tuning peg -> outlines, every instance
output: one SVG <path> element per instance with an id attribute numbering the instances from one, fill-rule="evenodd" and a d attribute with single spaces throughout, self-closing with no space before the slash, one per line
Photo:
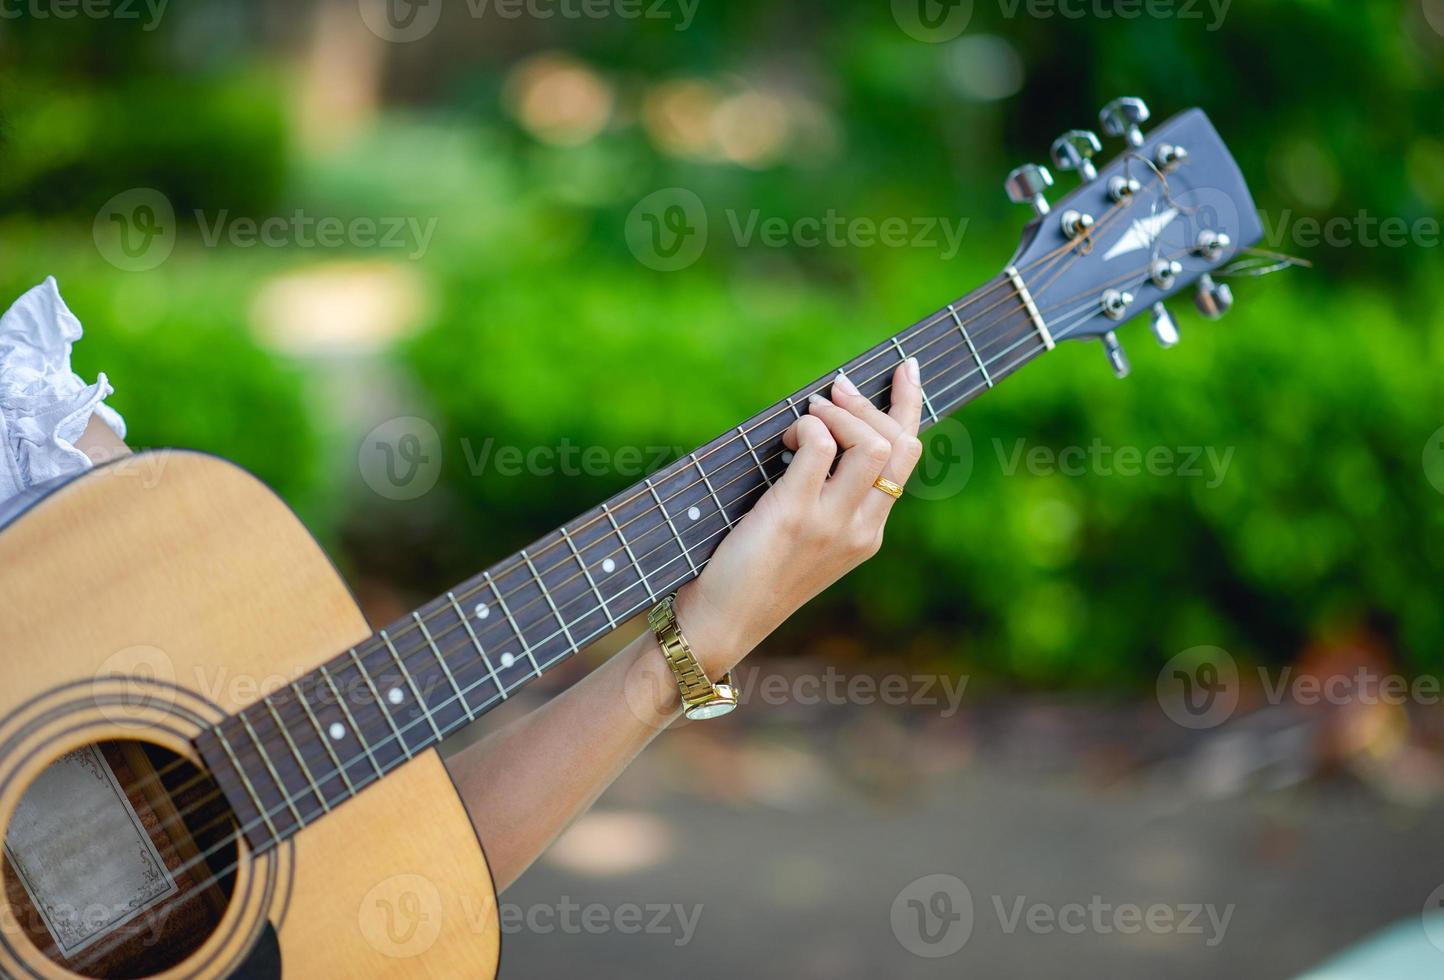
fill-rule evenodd
<path id="1" fill-rule="evenodd" d="M 1130 374 L 1131 368 L 1129 361 L 1114 331 L 1110 331 L 1101 336 L 1106 355 L 1117 378 L 1121 379 L 1125 378 Z"/>
<path id="2" fill-rule="evenodd" d="M 1097 135 L 1090 131 L 1074 129 L 1065 133 L 1052 144 L 1051 157 L 1059 170 L 1076 170 L 1084 181 L 1090 182 L 1096 179 L 1097 171 L 1091 159 L 1101 148 L 1101 143 Z"/>
<path id="3" fill-rule="evenodd" d="M 1010 199 L 1015 203 L 1026 203 L 1032 206 L 1038 216 L 1046 215 L 1051 209 L 1043 193 L 1055 183 L 1052 176 L 1046 167 L 1030 163 L 1019 167 L 1010 173 L 1005 182 L 1005 189 Z"/>
<path id="4" fill-rule="evenodd" d="M 1200 312 L 1209 319 L 1217 320 L 1230 310 L 1234 302 L 1231 289 L 1227 284 L 1217 283 L 1210 275 L 1205 274 L 1200 278 L 1195 298 L 1195 304 Z"/>
<path id="5" fill-rule="evenodd" d="M 1172 348 L 1180 341 L 1180 333 L 1177 322 L 1163 303 L 1159 302 L 1154 305 L 1151 326 L 1152 331 L 1159 344 L 1164 348 Z"/>
<path id="6" fill-rule="evenodd" d="M 1100 112 L 1100 123 L 1105 134 L 1114 137 L 1122 137 L 1133 147 L 1143 146 L 1144 138 L 1139 126 L 1150 118 L 1150 112 L 1146 104 L 1142 99 L 1134 97 L 1122 97 L 1109 102 Z"/>

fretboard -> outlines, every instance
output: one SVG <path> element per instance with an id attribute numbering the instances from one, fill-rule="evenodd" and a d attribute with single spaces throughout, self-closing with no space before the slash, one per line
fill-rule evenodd
<path id="1" fill-rule="evenodd" d="M 807 411 L 808 396 L 830 389 L 834 370 L 403 618 L 308 675 L 226 720 L 197 739 L 197 748 L 222 787 L 252 848 L 258 853 L 276 845 L 511 696 L 514 692 L 699 574 L 723 538 L 787 468 L 783 432 Z M 1052 340 L 1018 280 L 1005 274 L 841 366 L 851 381 L 878 406 L 888 407 L 894 370 L 909 356 L 919 360 L 924 393 L 923 426 L 927 427 L 995 385 L 1052 345 Z"/>

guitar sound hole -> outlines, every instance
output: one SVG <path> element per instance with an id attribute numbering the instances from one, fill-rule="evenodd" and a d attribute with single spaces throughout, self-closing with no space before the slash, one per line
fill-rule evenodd
<path id="1" fill-rule="evenodd" d="M 88 746 L 56 759 L 26 791 L 6 831 L 3 868 L 5 900 L 28 941 L 56 964 L 85 977 L 134 978 L 158 974 L 187 960 L 214 933 L 231 899 L 238 855 L 234 817 L 213 779 L 186 760 L 151 743 L 115 740 Z"/>

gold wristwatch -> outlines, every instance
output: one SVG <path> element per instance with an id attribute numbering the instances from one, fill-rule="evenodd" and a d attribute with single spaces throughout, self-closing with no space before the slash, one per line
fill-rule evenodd
<path id="1" fill-rule="evenodd" d="M 676 594 L 672 593 L 662 600 L 648 613 L 648 622 L 664 657 L 675 675 L 681 692 L 684 714 L 688 719 L 697 720 L 719 717 L 732 711 L 739 703 L 729 670 L 715 685 L 706 675 L 681 630 L 676 617 L 675 602 Z"/>

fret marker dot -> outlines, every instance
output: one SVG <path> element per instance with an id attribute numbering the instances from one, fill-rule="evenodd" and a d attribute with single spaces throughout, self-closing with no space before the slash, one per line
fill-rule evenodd
<path id="1" fill-rule="evenodd" d="M 391 705 L 400 705 L 405 697 L 399 688 L 393 688 L 388 691 L 387 699 Z"/>
<path id="2" fill-rule="evenodd" d="M 340 741 L 345 737 L 346 729 L 341 723 L 337 722 L 332 724 L 329 728 L 328 733 L 334 741 Z"/>
<path id="3" fill-rule="evenodd" d="M 602 562 L 602 568 L 603 572 L 609 574 L 613 572 L 616 566 L 614 559 L 608 558 Z"/>
<path id="4" fill-rule="evenodd" d="M 781 458 L 784 464 L 790 464 L 794 455 L 791 451 L 783 451 Z"/>
<path id="5" fill-rule="evenodd" d="M 474 612 L 478 619 L 486 619 L 489 615 L 489 609 L 484 603 L 476 605 Z"/>
<path id="6" fill-rule="evenodd" d="M 691 521 L 696 521 L 701 517 L 701 512 L 699 508 L 694 506 L 688 508 L 687 515 Z"/>
<path id="7" fill-rule="evenodd" d="M 503 668 L 509 668 L 515 663 L 516 657 L 510 652 L 504 652 L 501 656 L 500 660 Z"/>

